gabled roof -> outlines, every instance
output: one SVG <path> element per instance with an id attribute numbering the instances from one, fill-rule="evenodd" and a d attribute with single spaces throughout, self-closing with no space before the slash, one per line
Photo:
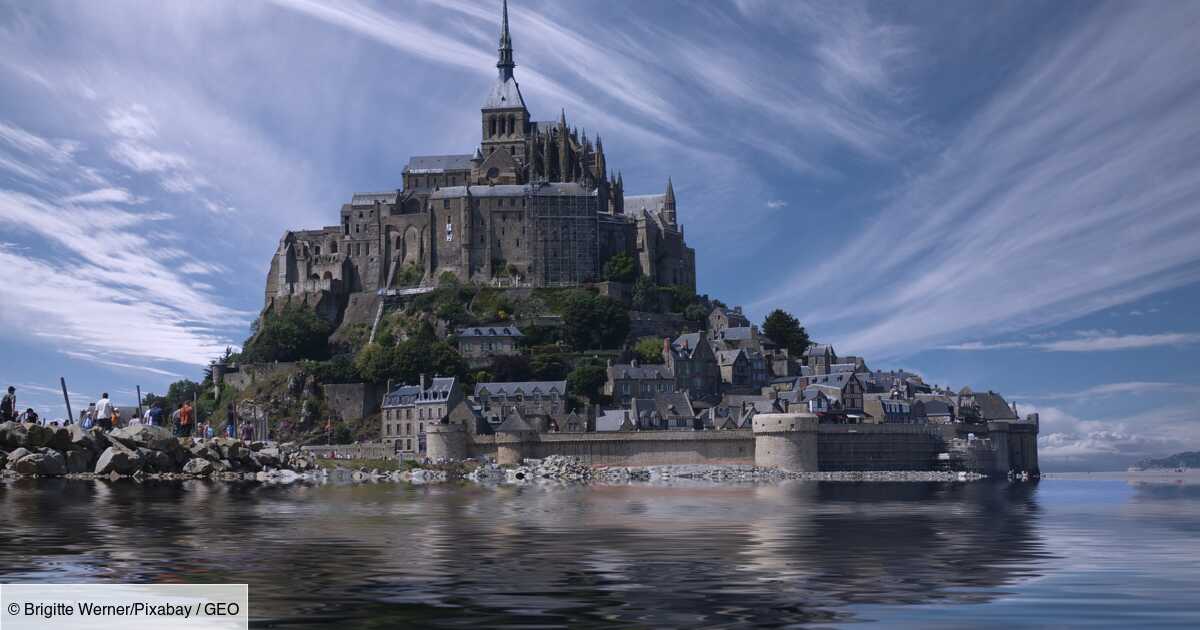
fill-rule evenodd
<path id="1" fill-rule="evenodd" d="M 732 365 L 736 362 L 739 355 L 744 355 L 744 351 L 740 350 L 721 350 L 716 352 L 717 361 L 720 366 Z"/>
<path id="2" fill-rule="evenodd" d="M 628 411 L 624 410 L 604 410 L 596 417 L 596 431 L 620 431 L 628 415 Z"/>
<path id="3" fill-rule="evenodd" d="M 803 356 L 824 356 L 826 353 L 833 354 L 832 346 L 827 344 L 813 344 L 807 348 L 803 354 Z"/>
<path id="4" fill-rule="evenodd" d="M 748 341 L 753 339 L 753 329 L 747 325 L 742 327 L 731 327 L 725 328 L 717 332 L 716 338 L 727 341 Z"/>
<path id="5" fill-rule="evenodd" d="M 852 380 L 858 380 L 856 374 L 852 372 L 836 372 L 827 374 L 808 376 L 808 381 L 810 385 L 817 384 L 835 386 L 841 389 Z"/>
<path id="6" fill-rule="evenodd" d="M 513 410 L 498 427 L 494 431 L 498 433 L 504 432 L 509 433 L 536 432 L 536 430 L 517 410 Z"/>
<path id="7" fill-rule="evenodd" d="M 433 174 L 451 171 L 471 170 L 473 154 L 449 154 L 445 155 L 412 156 L 402 171 L 413 174 Z"/>
<path id="8" fill-rule="evenodd" d="M 504 396 L 542 394 L 540 395 L 552 394 L 565 395 L 568 382 L 564 381 L 499 382 L 478 383 L 475 388 L 475 396 L 478 397 L 484 394 L 495 396 Z"/>
<path id="9" fill-rule="evenodd" d="M 694 358 L 695 354 L 704 340 L 701 333 L 696 332 L 694 333 L 687 333 L 679 335 L 671 344 L 672 349 L 679 355 L 688 358 Z"/>
<path id="10" fill-rule="evenodd" d="M 470 327 L 461 329 L 456 332 L 459 337 L 521 337 L 525 335 L 515 326 L 511 325 L 494 325 L 492 326 Z"/>
<path id="11" fill-rule="evenodd" d="M 674 375 L 667 366 L 658 364 L 648 365 L 617 364 L 607 368 L 608 376 L 611 380 L 623 379 L 646 380 L 674 380 Z"/>
<path id="12" fill-rule="evenodd" d="M 1017 415 L 1000 394 L 991 391 L 984 393 L 974 393 L 974 401 L 979 405 L 980 415 L 984 420 L 1018 420 Z"/>

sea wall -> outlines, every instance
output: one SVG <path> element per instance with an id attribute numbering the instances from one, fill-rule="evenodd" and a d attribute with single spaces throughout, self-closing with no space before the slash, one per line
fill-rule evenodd
<path id="1" fill-rule="evenodd" d="M 382 390 L 373 385 L 361 383 L 351 384 L 327 384 L 322 386 L 325 402 L 339 418 L 345 420 L 364 418 L 379 411 L 383 395 Z"/>
<path id="2" fill-rule="evenodd" d="M 862 424 L 858 425 L 820 425 L 818 429 L 818 459 L 820 471 L 834 471 L 931 470 L 935 468 L 938 454 L 945 451 L 945 441 L 943 431 L 938 425 L 916 424 Z"/>

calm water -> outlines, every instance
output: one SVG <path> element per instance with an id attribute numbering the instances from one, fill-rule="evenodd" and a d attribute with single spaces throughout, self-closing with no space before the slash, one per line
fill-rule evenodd
<path id="1" fill-rule="evenodd" d="M 0 581 L 249 582 L 253 625 L 260 627 L 618 627 L 622 628 L 876 625 L 916 627 L 1004 627 L 1023 626 L 1200 627 L 1200 485 L 1131 485 L 1122 481 L 1044 481 L 1038 484 L 878 484 L 804 483 L 776 486 L 503 487 L 374 485 L 272 486 L 199 482 L 154 483 L 23 480 L 0 484 Z"/>

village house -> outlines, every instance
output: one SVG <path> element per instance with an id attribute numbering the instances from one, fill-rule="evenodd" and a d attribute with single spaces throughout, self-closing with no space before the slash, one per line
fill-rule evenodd
<path id="1" fill-rule="evenodd" d="M 832 365 L 838 362 L 836 354 L 831 345 L 823 344 L 813 344 L 806 349 L 803 355 L 804 364 L 812 369 L 813 374 L 819 375 L 830 373 Z"/>
<path id="2" fill-rule="evenodd" d="M 838 401 L 847 414 L 853 416 L 862 412 L 864 389 L 862 384 L 854 372 L 837 372 L 839 373 L 821 374 L 806 377 L 807 385 L 804 391 L 804 399 L 812 398 L 818 391 L 822 391 L 832 400 Z"/>
<path id="3" fill-rule="evenodd" d="M 607 378 L 603 393 L 622 406 L 628 405 L 629 401 L 636 397 L 645 398 L 653 398 L 656 393 L 669 393 L 675 390 L 676 377 L 666 365 L 640 365 L 636 359 L 629 364 L 608 365 L 607 370 Z"/>
<path id="4" fill-rule="evenodd" d="M 462 388 L 455 377 L 436 377 L 429 381 L 423 375 L 419 384 L 395 387 L 384 396 L 383 404 L 381 437 L 384 443 L 393 444 L 397 452 L 404 456 L 417 457 L 425 452 L 425 430 L 427 425 L 440 422 L 448 417 L 449 411 L 463 401 Z"/>
<path id="5" fill-rule="evenodd" d="M 639 430 L 696 430 L 696 413 L 686 392 L 668 392 L 657 394 L 649 398 L 635 398 L 630 401 L 630 415 Z"/>
<path id="6" fill-rule="evenodd" d="M 710 346 L 700 333 L 690 333 L 681 335 L 672 341 L 664 339 L 663 355 L 668 369 L 674 373 L 676 381 L 675 388 L 682 391 L 687 391 L 692 399 L 702 399 L 715 398 L 719 393 L 721 378 L 716 359 Z"/>
<path id="7" fill-rule="evenodd" d="M 714 332 L 736 327 L 746 327 L 750 326 L 750 322 L 744 315 L 740 306 L 736 306 L 730 309 L 718 306 L 711 311 L 708 317 L 708 330 Z"/>
<path id="8" fill-rule="evenodd" d="M 456 334 L 459 352 L 464 358 L 473 363 L 482 359 L 489 359 L 495 356 L 509 356 L 519 354 L 520 350 L 518 343 L 524 334 L 514 325 L 491 325 L 490 326 L 470 327 L 458 330 Z"/>
<path id="9" fill-rule="evenodd" d="M 526 417 L 537 415 L 544 415 L 557 417 L 566 415 L 567 389 L 567 381 L 539 381 L 535 382 L 492 382 L 478 383 L 475 388 L 473 398 L 480 407 L 482 415 L 497 424 L 508 416 L 509 411 L 516 410 Z"/>
<path id="10" fill-rule="evenodd" d="M 721 378 L 723 391 L 750 393 L 753 388 L 753 382 L 751 376 L 751 367 L 749 359 L 743 350 L 723 350 L 716 352 L 717 363 Z"/>
<path id="11" fill-rule="evenodd" d="M 912 412 L 912 405 L 911 401 L 904 399 L 893 393 L 888 394 L 865 394 L 863 401 L 863 410 L 867 422 L 882 424 L 911 424 L 917 421 Z"/>

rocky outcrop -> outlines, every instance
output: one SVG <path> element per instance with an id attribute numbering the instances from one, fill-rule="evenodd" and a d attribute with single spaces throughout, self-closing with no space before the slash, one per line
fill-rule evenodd
<path id="1" fill-rule="evenodd" d="M 38 425 L 8 422 L 0 424 L 0 472 L 6 474 L 46 476 L 78 475 L 119 476 L 141 475 L 162 477 L 193 476 L 251 477 L 261 474 L 274 480 L 280 471 L 299 472 L 317 470 L 316 460 L 293 444 L 248 443 L 226 438 L 208 440 L 178 439 L 163 427 L 136 425 L 105 433 L 97 428 L 85 430 L 76 425 L 65 427 L 43 427 Z"/>

